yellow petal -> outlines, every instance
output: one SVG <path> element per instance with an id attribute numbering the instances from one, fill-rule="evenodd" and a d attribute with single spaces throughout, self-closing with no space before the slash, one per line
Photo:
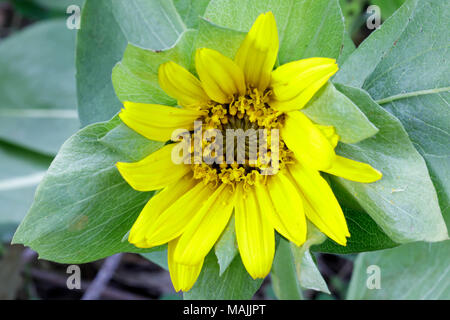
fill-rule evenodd
<path id="1" fill-rule="evenodd" d="M 329 141 L 315 125 L 302 112 L 294 111 L 286 114 L 285 126 L 281 129 L 281 135 L 288 148 L 293 151 L 298 160 L 304 164 L 316 169 L 321 170 L 330 168 L 335 157 L 334 149 Z"/>
<path id="2" fill-rule="evenodd" d="M 346 245 L 346 237 L 350 236 L 345 218 L 341 208 L 326 180 L 322 178 L 318 171 L 310 169 L 298 163 L 293 165 L 289 166 L 289 171 L 298 189 L 304 197 L 304 203 L 305 213 L 308 219 L 326 235 L 341 245 Z"/>
<path id="3" fill-rule="evenodd" d="M 206 48 L 201 48 L 196 51 L 195 63 L 197 71 L 203 87 L 208 96 L 213 100 L 220 103 L 230 103 L 235 95 L 243 95 L 246 93 L 246 89 L 244 75 L 242 70 L 234 61 L 214 50 Z"/>
<path id="4" fill-rule="evenodd" d="M 264 278 L 270 272 L 273 260 L 275 249 L 275 245 L 274 230 L 270 223 L 262 214 L 262 210 L 253 188 L 251 188 L 244 193 L 242 186 L 238 186 L 235 213 L 235 227 L 238 246 L 242 261 L 246 269 L 253 279 L 260 278 Z"/>
<path id="5" fill-rule="evenodd" d="M 190 108 L 191 107 L 196 107 L 205 105 L 208 103 L 209 99 L 202 87 L 201 82 L 187 70 L 181 66 L 171 61 L 161 65 L 159 68 L 158 75 L 159 83 L 162 89 L 170 96 L 176 99 L 179 105 Z"/>
<path id="6" fill-rule="evenodd" d="M 185 265 L 180 264 L 175 262 L 174 257 L 174 253 L 176 249 L 178 243 L 178 239 L 169 242 L 168 247 L 168 264 L 170 275 L 175 291 L 181 291 L 185 292 L 190 290 L 195 283 L 201 271 L 204 259 L 202 259 L 200 263 L 191 266 Z"/>
<path id="7" fill-rule="evenodd" d="M 305 242 L 306 238 L 306 221 L 303 208 L 303 200 L 294 183 L 288 178 L 284 172 L 281 172 L 269 178 L 267 186 L 260 183 L 256 184 L 255 188 L 257 196 L 264 214 L 278 232 L 292 242 L 299 246 Z"/>
<path id="8" fill-rule="evenodd" d="M 124 108 L 119 115 L 119 116 L 126 125 L 143 136 L 151 140 L 164 142 L 170 140 L 173 132 L 177 129 L 181 129 L 192 130 L 194 127 L 194 121 L 206 113 L 205 112 L 189 109 L 183 109 L 179 108 L 153 104 L 147 104 L 128 102 L 124 102 Z"/>
<path id="9" fill-rule="evenodd" d="M 356 161 L 340 156 L 336 156 L 336 157 L 332 164 L 332 167 L 324 171 L 331 174 L 353 181 L 365 183 L 371 183 L 380 180 L 383 174 L 368 164 Z"/>
<path id="10" fill-rule="evenodd" d="M 198 212 L 205 201 L 207 199 L 212 195 L 213 191 L 210 186 L 206 185 L 202 181 L 198 183 L 181 197 L 171 204 L 149 227 L 146 234 L 146 241 L 149 246 L 156 246 L 164 244 L 180 236 Z"/>
<path id="11" fill-rule="evenodd" d="M 173 184 L 165 188 L 150 199 L 145 206 L 130 231 L 128 241 L 136 246 L 140 248 L 149 248 L 150 246 L 145 239 L 147 236 L 151 226 L 161 214 L 163 212 L 173 203 L 180 198 L 192 188 L 195 186 L 196 182 L 192 177 L 192 175 L 187 175 Z"/>
<path id="12" fill-rule="evenodd" d="M 207 200 L 203 205 L 200 210 L 186 228 L 181 236 L 175 252 L 175 261 L 182 264 L 193 265 L 200 263 L 212 248 L 228 223 L 232 214 L 234 205 L 234 193 L 229 185 L 222 184 Z"/>
<path id="13" fill-rule="evenodd" d="M 303 108 L 320 88 L 325 85 L 329 78 L 337 72 L 338 67 L 334 59 L 324 58 L 309 58 L 285 64 L 273 71 L 271 85 L 273 92 L 272 99 L 269 104 L 277 110 L 286 112 Z"/>
<path id="14" fill-rule="evenodd" d="M 262 92 L 267 88 L 270 82 L 272 70 L 276 61 L 279 47 L 279 42 L 277 28 L 275 18 L 272 12 L 268 12 L 262 14 L 257 18 L 240 47 L 236 55 L 235 60 L 244 72 L 246 84 L 253 88 L 257 88 Z"/>
<path id="15" fill-rule="evenodd" d="M 171 157 L 172 150 L 177 144 L 170 144 L 153 153 L 142 160 L 134 163 L 127 163 L 119 162 L 116 165 L 120 173 L 130 186 L 139 191 L 151 191 L 160 189 L 169 185 L 178 180 L 191 171 L 190 165 L 180 164 L 174 164 Z"/>

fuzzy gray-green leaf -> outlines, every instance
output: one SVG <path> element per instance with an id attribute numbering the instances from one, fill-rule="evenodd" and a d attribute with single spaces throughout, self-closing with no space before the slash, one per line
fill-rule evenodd
<path id="1" fill-rule="evenodd" d="M 14 236 L 13 242 L 23 244 L 38 252 L 41 258 L 62 263 L 82 263 L 97 260 L 121 252 L 146 252 L 159 249 L 141 250 L 122 240 L 130 229 L 143 207 L 152 195 L 152 193 L 139 192 L 132 189 L 120 175 L 115 165 L 119 161 L 130 161 L 129 157 L 102 143 L 101 139 L 122 123 L 116 118 L 109 122 L 96 124 L 87 127 L 73 136 L 64 144 L 38 188 L 33 205 Z M 155 143 L 146 140 L 142 148 L 146 148 Z M 127 144 L 125 136 L 120 143 Z M 158 149 L 160 144 L 154 144 L 154 150 Z M 128 137 L 133 140 L 134 135 Z"/>

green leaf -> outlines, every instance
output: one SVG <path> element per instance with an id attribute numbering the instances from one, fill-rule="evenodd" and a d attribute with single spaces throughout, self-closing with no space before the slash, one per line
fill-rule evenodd
<path id="1" fill-rule="evenodd" d="M 289 20 L 285 28 L 285 34 L 282 39 L 280 49 L 279 59 L 281 63 L 312 57 L 323 57 L 338 58 L 344 37 L 344 20 L 339 5 L 338 0 L 316 0 L 314 1 L 304 0 L 302 1 L 293 1 L 289 14 Z"/>
<path id="2" fill-rule="evenodd" d="M 101 1 L 87 0 L 82 13 L 81 28 L 78 35 L 77 54 L 77 70 L 78 106 L 79 114 L 82 125 L 109 120 L 119 111 L 122 105 L 115 95 L 111 79 L 112 70 L 116 63 L 121 60 L 128 41 L 138 46 L 158 50 L 169 48 L 174 44 L 185 29 L 184 25 L 171 1 L 155 0 L 150 1 L 140 0 L 130 0 L 125 2 L 121 0 L 107 1 Z"/>
<path id="3" fill-rule="evenodd" d="M 401 124 L 397 119 L 375 103 L 365 91 L 347 86 L 339 85 L 336 87 L 354 102 L 380 130 L 377 135 L 353 145 L 347 144 L 340 144 L 337 149 L 338 153 L 348 158 L 368 163 L 383 173 L 383 178 L 378 182 L 366 184 L 349 181 L 338 177 L 332 177 L 335 181 L 345 187 L 348 191 L 362 207 L 391 239 L 399 243 L 418 241 L 439 241 L 447 239 L 448 235 L 445 224 L 439 207 L 436 193 L 428 173 L 424 160 L 414 148 Z"/>
<path id="4" fill-rule="evenodd" d="M 220 275 L 219 267 L 216 257 L 212 251 L 205 259 L 202 271 L 196 283 L 192 289 L 184 294 L 184 299 L 189 300 L 238 300 L 251 299 L 262 283 L 263 279 L 254 280 L 250 277 L 242 263 L 239 255 L 237 255 L 231 264 L 224 273 Z"/>
<path id="5" fill-rule="evenodd" d="M 130 101 L 144 103 L 155 103 L 167 105 L 176 105 L 176 101 L 165 93 L 160 87 L 158 81 L 158 70 L 160 65 L 168 61 L 173 61 L 183 66 L 195 74 L 195 69 L 193 63 L 193 58 L 194 50 L 199 47 L 206 47 L 216 49 L 227 55 L 234 55 L 243 39 L 246 34 L 239 32 L 216 26 L 202 19 L 199 24 L 199 31 L 189 30 L 184 33 L 173 47 L 167 50 L 162 50 L 154 51 L 137 47 L 133 45 L 128 45 L 123 58 L 116 66 L 113 71 L 112 76 L 114 86 L 117 95 L 121 101 Z"/>
<path id="6" fill-rule="evenodd" d="M 58 1 L 52 0 L 34 0 L 35 2 L 41 6 L 49 9 L 56 10 L 65 11 L 69 6 L 74 5 L 82 6 L 84 0 L 56 0 Z"/>
<path id="7" fill-rule="evenodd" d="M 277 248 L 271 272 L 271 277 L 272 287 L 276 296 L 280 300 L 302 300 L 302 292 L 297 280 L 296 268 L 294 262 L 293 254 L 291 251 L 290 245 L 288 241 L 282 238 Z"/>
<path id="8" fill-rule="evenodd" d="M 381 16 L 383 20 L 385 20 L 391 16 L 397 9 L 401 7 L 401 5 L 406 1 L 404 0 L 370 0 L 371 4 L 379 6 L 381 11 Z"/>
<path id="9" fill-rule="evenodd" d="M 117 96 L 122 101 L 129 101 L 147 103 L 157 103 L 169 105 L 175 105 L 176 101 L 166 95 L 159 86 L 157 73 L 159 66 L 163 63 L 171 60 L 176 62 L 195 73 L 195 69 L 193 65 L 193 52 L 196 48 L 203 47 L 213 48 L 232 58 L 233 58 L 244 38 L 246 33 L 218 26 L 202 19 L 198 23 L 199 31 L 185 31 L 175 45 L 167 50 L 158 51 L 154 51 L 143 49 L 133 45 L 128 45 L 123 59 L 114 69 L 112 77 Z M 365 119 L 363 114 L 356 109 L 350 102 L 346 104 L 341 109 L 353 114 L 352 120 L 362 122 L 366 122 L 361 126 L 367 131 L 362 134 L 360 132 L 356 133 L 351 129 L 342 127 L 342 134 L 346 137 L 351 134 L 357 135 L 352 141 L 358 140 L 371 135 L 376 129 Z M 326 110 L 321 110 L 322 118 L 327 117 Z M 340 94 L 334 90 L 336 95 Z"/>
<path id="10" fill-rule="evenodd" d="M 210 0 L 173 0 L 175 6 L 179 14 L 188 28 L 197 28 L 200 20 L 199 18 L 202 17 Z"/>
<path id="11" fill-rule="evenodd" d="M 0 225 L 7 224 L 16 227 L 24 217 L 32 202 L 35 190 L 37 186 L 42 179 L 52 159 L 48 157 L 3 143 L 0 143 L 0 162 L 2 166 L 0 173 L 0 201 L 1 205 L 0 214 Z"/>
<path id="12" fill-rule="evenodd" d="M 450 165 L 448 149 L 448 143 L 450 136 L 450 113 L 448 108 L 450 97 L 450 73 L 448 41 L 448 30 L 450 26 L 450 7 L 441 1 L 420 1 L 410 0 L 405 3 L 394 15 L 383 24 L 382 28 L 376 31 L 350 56 L 337 75 L 335 80 L 346 84 L 362 87 L 368 91 L 375 100 L 401 121 L 415 147 L 425 159 L 439 197 L 441 207 L 448 224 L 450 224 L 450 212 L 448 204 L 450 200 Z"/>
<path id="13" fill-rule="evenodd" d="M 302 111 L 312 120 L 316 123 L 323 125 L 331 125 L 335 127 L 337 133 L 340 137 L 342 142 L 347 143 L 355 143 L 368 138 L 376 134 L 378 130 L 367 118 L 355 104 L 348 98 L 337 90 L 332 83 L 329 83 L 318 92 Z"/>
<path id="14" fill-rule="evenodd" d="M 172 0 L 129 0 L 125 1 L 121 0 L 111 0 L 111 6 L 115 19 L 129 42 L 137 46 L 150 49 L 159 50 L 170 48 L 177 40 L 186 29 L 184 24 L 177 12 Z"/>
<path id="15" fill-rule="evenodd" d="M 376 223 L 357 202 L 345 188 L 337 182 L 331 179 L 328 179 L 335 195 L 337 198 L 343 210 L 351 236 L 347 241 L 347 246 L 342 246 L 327 238 L 327 240 L 321 244 L 312 246 L 310 251 L 344 254 L 378 250 L 394 247 L 398 245 L 387 236 Z"/>
<path id="16" fill-rule="evenodd" d="M 303 0 L 217 0 L 212 0 L 206 9 L 205 17 L 214 23 L 224 27 L 240 31 L 247 32 L 259 14 L 269 11 L 273 12 L 277 21 L 280 43 L 279 59 L 281 64 L 298 59 L 317 56 L 338 58 L 344 34 L 344 22 L 337 0 L 317 0 L 313 1 Z"/>
<path id="17" fill-rule="evenodd" d="M 195 48 L 202 48 L 202 47 L 214 49 L 220 52 L 224 55 L 234 60 L 235 55 L 239 48 L 246 35 L 246 32 L 243 32 L 234 30 L 216 25 L 206 20 L 202 19 L 199 23 L 198 35 L 195 44 Z"/>
<path id="18" fill-rule="evenodd" d="M 449 107 L 450 99 L 450 92 L 443 92 L 395 101 L 383 106 L 401 121 L 415 147 L 426 160 L 431 177 L 436 188 L 443 216 L 446 221 L 448 227 L 450 227 L 450 178 L 450 155 L 448 151 L 448 147 L 450 139 L 450 111 Z"/>
<path id="19" fill-rule="evenodd" d="M 450 268 L 450 258 L 449 254 L 450 248 L 450 241 L 430 244 L 426 243 L 413 243 L 401 246 L 397 248 L 385 250 L 377 252 L 360 254 L 356 261 L 347 299 L 400 300 L 446 300 L 450 299 L 450 277 L 448 276 Z M 367 284 L 371 282 L 369 277 L 374 275 L 372 270 L 367 268 L 373 265 L 378 266 L 380 271 L 380 289 L 368 289 Z"/>
<path id="20" fill-rule="evenodd" d="M 347 246 L 342 246 L 329 239 L 326 240 L 323 244 L 312 247 L 311 251 L 316 252 L 340 254 L 345 254 L 379 250 L 396 247 L 398 244 L 393 241 L 388 237 L 365 211 L 357 211 L 347 208 L 343 208 L 344 213 L 351 236 L 347 242 Z"/>
<path id="21" fill-rule="evenodd" d="M 151 141 L 137 133 L 121 122 L 115 127 L 98 140 L 103 145 L 116 152 L 120 156 L 131 161 L 137 162 L 165 144 L 163 142 Z"/>
<path id="22" fill-rule="evenodd" d="M 238 253 L 238 249 L 236 237 L 235 232 L 234 213 L 227 226 L 223 232 L 219 239 L 215 245 L 214 249 L 218 262 L 220 270 L 220 277 L 230 265 Z"/>
<path id="23" fill-rule="evenodd" d="M 308 230 L 307 241 L 300 247 L 295 246 L 297 245 L 291 243 L 291 249 L 294 259 L 296 267 L 297 277 L 301 287 L 318 291 L 330 294 L 328 287 L 319 270 L 316 265 L 310 252 L 310 247 L 321 243 L 327 238 L 317 228 L 310 223 L 308 223 Z"/>
<path id="24" fill-rule="evenodd" d="M 378 29 L 371 34 L 345 62 L 341 67 L 334 79 L 335 82 L 342 83 L 351 86 L 358 87 L 362 87 L 365 81 L 373 72 L 377 66 L 383 59 L 393 46 L 396 46 L 399 39 L 405 31 L 407 25 L 414 15 L 418 0 L 411 0 L 399 9 L 392 18 L 387 21 Z M 414 43 L 419 39 L 415 39 L 410 43 Z M 404 57 L 400 58 L 404 61 Z"/>
<path id="25" fill-rule="evenodd" d="M 133 45 L 128 45 L 122 61 L 116 65 L 112 74 L 113 84 L 118 98 L 122 101 L 128 101 L 144 103 L 155 103 L 167 105 L 175 105 L 176 101 L 165 93 L 160 87 L 158 81 L 158 70 L 160 65 L 168 61 L 173 61 L 189 69 L 192 62 L 192 44 L 197 31 L 187 31 L 182 36 L 175 46 L 169 50 L 157 51 L 148 50 L 137 47 Z"/>
<path id="26" fill-rule="evenodd" d="M 84 126 L 97 122 L 111 119 L 120 109 L 122 105 L 115 95 L 111 79 L 111 75 L 113 67 L 122 57 L 127 44 L 127 40 L 115 19 L 112 13 L 112 5 L 110 1 L 86 0 L 82 13 L 81 28 L 78 33 L 76 53 L 76 66 L 77 72 L 76 79 L 77 83 L 78 105 L 78 111 L 81 123 Z"/>
<path id="27" fill-rule="evenodd" d="M 26 245 L 38 252 L 41 258 L 62 263 L 83 263 L 100 259 L 121 252 L 145 252 L 162 249 L 162 247 L 146 250 L 136 248 L 127 242 L 124 238 L 152 193 L 138 192 L 132 189 L 120 175 L 115 165 L 118 161 L 127 161 L 131 160 L 102 142 L 106 135 L 122 123 L 116 118 L 108 122 L 89 126 L 74 135 L 64 144 L 38 188 L 33 205 L 14 236 L 13 242 Z M 156 150 L 161 144 L 142 139 L 142 148 Z M 117 144 L 133 143 L 136 134 L 132 133 Z"/>
<path id="28" fill-rule="evenodd" d="M 154 263 L 167 270 L 168 270 L 168 266 L 167 249 L 156 251 L 145 253 L 141 253 L 142 256 Z"/>
<path id="29" fill-rule="evenodd" d="M 351 37 L 348 33 L 349 32 L 345 32 L 343 43 L 341 50 L 341 52 L 337 62 L 339 66 L 343 64 L 348 57 L 355 51 L 356 47 Z"/>
<path id="30" fill-rule="evenodd" d="M 0 85 L 0 138 L 8 142 L 19 145 L 38 152 L 50 155 L 54 155 L 65 140 L 79 128 L 79 123 L 76 111 L 76 104 L 74 56 L 75 31 L 67 29 L 64 20 L 59 19 L 38 23 L 0 42 L 0 68 L 1 72 Z"/>
<path id="31" fill-rule="evenodd" d="M 394 43 L 390 43 L 388 50 L 383 55 L 381 60 L 373 65 L 371 61 L 366 62 L 373 71 L 365 80 L 363 88 L 371 94 L 374 99 L 384 103 L 400 100 L 406 97 L 419 96 L 446 91 L 450 91 L 450 66 L 447 60 L 450 56 L 450 52 L 448 48 L 448 29 L 450 25 L 450 7 L 443 2 L 429 1 L 425 0 L 418 3 L 411 18 L 405 26 L 403 32 Z M 412 5 L 415 1 L 409 1 L 407 5 Z M 390 21 L 398 20 L 393 17 Z M 363 54 L 367 51 L 362 49 Z M 426 90 L 431 92 L 422 92 Z"/>

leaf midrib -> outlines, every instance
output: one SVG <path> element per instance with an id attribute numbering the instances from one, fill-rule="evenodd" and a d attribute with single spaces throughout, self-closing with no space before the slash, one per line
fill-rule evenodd
<path id="1" fill-rule="evenodd" d="M 443 92 L 450 91 L 450 86 L 446 87 L 430 89 L 429 89 L 414 91 L 409 92 L 395 95 L 381 99 L 374 101 L 379 104 L 381 104 L 380 105 L 389 103 L 394 101 L 423 95 L 434 94 Z"/>

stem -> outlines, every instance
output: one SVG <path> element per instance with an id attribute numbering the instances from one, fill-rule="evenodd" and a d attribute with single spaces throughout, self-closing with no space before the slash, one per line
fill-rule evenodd
<path id="1" fill-rule="evenodd" d="M 83 295 L 82 300 L 95 300 L 99 299 L 103 291 L 112 277 L 115 271 L 119 265 L 123 254 L 116 254 L 106 259 L 96 277 Z"/>
<path id="2" fill-rule="evenodd" d="M 303 297 L 301 289 L 298 283 L 294 261 L 289 242 L 281 238 L 276 253 L 271 273 L 272 285 L 277 298 L 281 300 L 302 300 Z"/>

